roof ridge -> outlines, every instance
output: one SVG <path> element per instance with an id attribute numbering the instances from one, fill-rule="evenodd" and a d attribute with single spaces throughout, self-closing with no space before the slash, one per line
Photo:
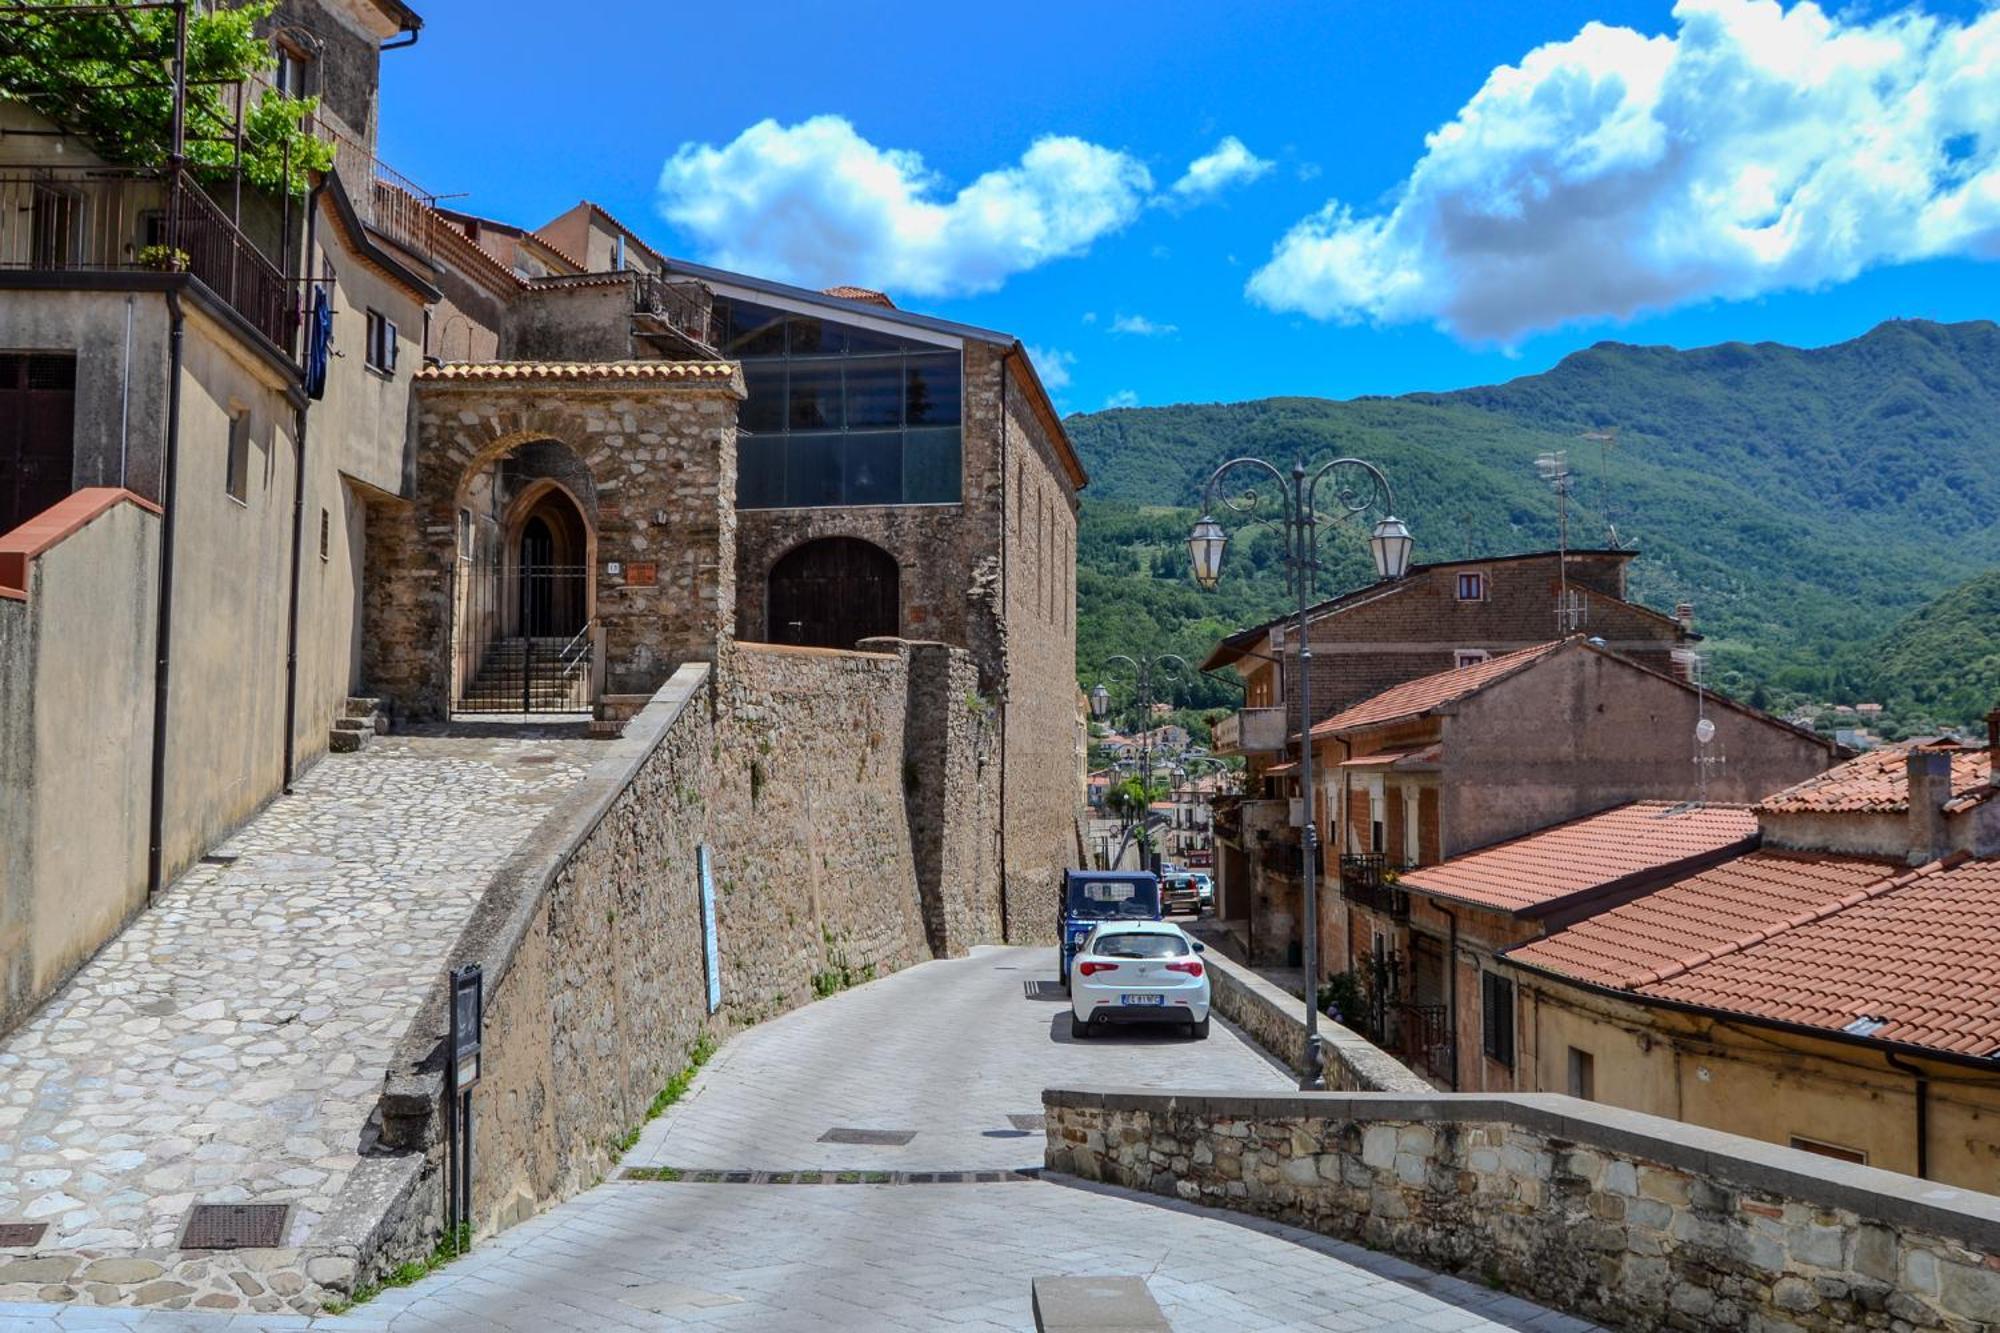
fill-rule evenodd
<path id="1" fill-rule="evenodd" d="M 1743 951 L 1783 934 L 1827 919 L 1862 903 L 1881 897 L 1938 873 L 1954 869 L 1972 858 L 1969 852 L 1959 851 L 1898 873 L 1890 874 L 1833 902 L 1757 931 L 1708 951 L 1696 958 L 1678 960 L 1664 968 L 1631 979 L 1619 989 L 1636 991 L 1682 976 L 1700 966 Z"/>
<path id="2" fill-rule="evenodd" d="M 1396 684 L 1358 701 L 1307 729 L 1311 735 L 1335 735 L 1356 726 L 1374 727 L 1409 718 L 1425 716 L 1448 704 L 1457 702 L 1507 679 L 1555 652 L 1581 640 L 1573 636 L 1523 648 L 1467 667 L 1455 667 Z M 1429 703 L 1358 723 L 1335 726 L 1340 720 L 1394 694 L 1452 677 L 1464 677 L 1464 688 Z"/>

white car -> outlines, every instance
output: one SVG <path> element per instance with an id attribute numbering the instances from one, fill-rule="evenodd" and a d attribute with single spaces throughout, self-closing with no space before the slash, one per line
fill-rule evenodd
<path id="1" fill-rule="evenodd" d="M 1200 910 L 1212 911 L 1214 903 L 1214 890 L 1213 879 L 1207 872 L 1190 872 L 1198 891 Z"/>
<path id="2" fill-rule="evenodd" d="M 1072 1037 L 1081 1039 L 1113 1022 L 1181 1023 L 1193 1038 L 1208 1036 L 1211 982 L 1200 956 L 1204 948 L 1176 925 L 1162 921 L 1110 921 L 1096 927 L 1081 946 L 1071 965 Z"/>

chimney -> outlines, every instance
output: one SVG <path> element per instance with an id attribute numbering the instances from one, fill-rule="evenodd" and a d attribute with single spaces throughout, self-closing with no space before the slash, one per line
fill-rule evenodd
<path id="1" fill-rule="evenodd" d="M 1918 865 L 1942 858 L 1950 850 L 1946 816 L 1942 808 L 1952 795 L 1951 754 L 1946 751 L 1916 747 L 1909 751 L 1906 760 L 1909 813 L 1909 864 Z"/>
<path id="2" fill-rule="evenodd" d="M 1694 608 L 1690 602 L 1681 602 L 1676 605 L 1674 617 L 1684 632 L 1692 633 L 1694 626 Z"/>

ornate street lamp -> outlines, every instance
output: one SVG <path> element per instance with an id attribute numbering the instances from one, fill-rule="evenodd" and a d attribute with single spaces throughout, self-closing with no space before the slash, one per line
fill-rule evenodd
<path id="1" fill-rule="evenodd" d="M 1143 660 L 1120 654 L 1106 658 L 1106 667 L 1118 662 L 1128 668 L 1133 679 L 1134 690 L 1142 711 L 1140 786 L 1146 808 L 1141 810 L 1137 823 L 1142 830 L 1150 811 L 1150 786 L 1153 770 L 1151 744 L 1153 725 L 1152 713 L 1156 683 L 1169 686 L 1174 677 L 1193 674 L 1185 658 L 1170 653 Z M 1093 710 L 1101 717 L 1110 711 L 1110 691 L 1101 683 L 1093 687 L 1090 698 Z"/>
<path id="2" fill-rule="evenodd" d="M 1373 527 L 1368 542 L 1379 579 L 1398 579 L 1406 573 L 1414 541 L 1405 523 L 1393 516 L 1392 490 L 1380 469 L 1358 458 L 1336 458 L 1309 474 L 1303 460 L 1296 461 L 1288 474 L 1262 458 L 1244 457 L 1228 460 L 1213 473 L 1205 486 L 1201 516 L 1187 541 L 1195 580 L 1211 590 L 1219 581 L 1229 536 L 1213 515 L 1220 486 L 1227 475 L 1242 470 L 1272 483 L 1272 490 L 1260 493 L 1254 484 L 1235 494 L 1221 496 L 1224 509 L 1279 532 L 1284 544 L 1283 564 L 1297 602 L 1299 731 L 1298 769 L 1303 797 L 1303 957 L 1306 985 L 1306 1068 L 1299 1083 L 1303 1090 L 1324 1089 L 1324 1055 L 1318 1027 L 1318 832 L 1313 810 L 1311 663 L 1308 614 L 1320 567 L 1319 544 L 1323 529 L 1375 508 L 1385 515 Z M 1262 512 L 1269 498 L 1274 512 Z M 1322 483 L 1330 484 L 1329 493 L 1321 495 Z"/>
<path id="3" fill-rule="evenodd" d="M 1104 684 L 1100 683 L 1093 686 L 1089 693 L 1089 703 L 1093 717 L 1100 721 L 1104 720 L 1108 715 L 1110 706 L 1110 693 Z"/>

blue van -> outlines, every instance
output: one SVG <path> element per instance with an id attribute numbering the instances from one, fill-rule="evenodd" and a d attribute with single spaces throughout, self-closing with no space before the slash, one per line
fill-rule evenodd
<path id="1" fill-rule="evenodd" d="M 1157 877 L 1149 872 L 1123 871 L 1093 871 L 1065 869 L 1063 879 L 1063 914 L 1060 929 L 1059 976 L 1062 986 L 1068 987 L 1071 961 L 1092 929 L 1106 920 L 1162 920 L 1160 885 Z"/>

